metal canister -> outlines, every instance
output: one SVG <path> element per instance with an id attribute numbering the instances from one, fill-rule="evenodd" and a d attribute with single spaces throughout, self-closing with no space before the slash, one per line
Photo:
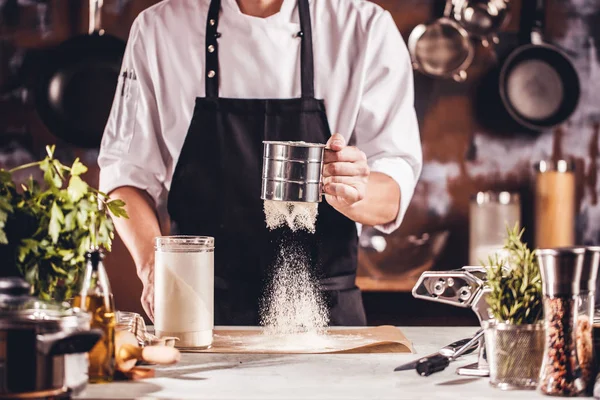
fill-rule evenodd
<path id="1" fill-rule="evenodd" d="M 320 202 L 322 197 L 322 170 L 325 145 L 301 142 L 263 141 L 264 147 L 261 195 L 261 199 L 268 200 L 299 202 Z"/>

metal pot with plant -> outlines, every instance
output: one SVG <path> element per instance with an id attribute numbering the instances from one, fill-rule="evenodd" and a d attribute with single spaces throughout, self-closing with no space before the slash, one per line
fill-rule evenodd
<path id="1" fill-rule="evenodd" d="M 487 272 L 487 284 L 490 290 L 487 300 L 492 318 L 484 323 L 486 349 L 490 371 L 490 384 L 503 390 L 514 389 L 535 389 L 537 385 L 544 352 L 544 331 L 543 320 L 542 283 L 539 266 L 534 252 L 522 240 L 524 230 L 516 226 L 507 229 L 503 254 L 490 257 L 486 266 Z"/>

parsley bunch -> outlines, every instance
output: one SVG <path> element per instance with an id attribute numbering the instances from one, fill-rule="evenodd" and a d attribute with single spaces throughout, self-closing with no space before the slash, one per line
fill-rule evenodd
<path id="1" fill-rule="evenodd" d="M 54 146 L 48 146 L 46 157 L 40 161 L 19 166 L 8 171 L 0 169 L 0 245 L 6 271 L 15 267 L 33 287 L 36 295 L 44 299 L 61 301 L 68 300 L 77 293 L 85 264 L 85 255 L 92 247 L 102 247 L 109 251 L 114 237 L 114 228 L 109 212 L 114 216 L 128 218 L 123 201 L 110 199 L 107 195 L 89 186 L 81 177 L 88 169 L 78 158 L 67 167 L 54 158 Z M 38 167 L 43 173 L 43 184 L 39 183 L 31 177 L 18 188 L 11 175 L 14 171 Z"/>

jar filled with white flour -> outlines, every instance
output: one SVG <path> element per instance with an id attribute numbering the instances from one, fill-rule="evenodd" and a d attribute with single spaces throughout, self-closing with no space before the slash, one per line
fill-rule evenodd
<path id="1" fill-rule="evenodd" d="M 207 348 L 211 346 L 213 338 L 214 318 L 214 238 L 199 236 L 164 236 L 155 238 L 155 304 L 154 311 L 156 335 L 160 337 L 178 337 L 177 347 L 198 348 Z"/>

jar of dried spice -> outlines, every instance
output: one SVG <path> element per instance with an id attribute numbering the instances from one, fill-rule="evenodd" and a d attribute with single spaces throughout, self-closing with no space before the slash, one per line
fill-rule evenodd
<path id="1" fill-rule="evenodd" d="M 591 394 L 593 390 L 593 386 L 596 374 L 596 367 L 593 340 L 593 334 L 592 327 L 594 315 L 596 281 L 600 259 L 600 247 L 595 246 L 586 248 L 580 281 L 580 289 L 577 301 L 577 320 L 576 339 L 577 353 L 583 379 L 585 383 L 587 393 Z"/>
<path id="2" fill-rule="evenodd" d="M 578 396 L 584 391 L 585 385 L 578 359 L 576 344 L 577 317 L 580 282 L 585 252 L 585 248 L 570 248 L 540 249 L 536 251 L 540 267 L 542 279 L 544 299 L 544 314 L 546 334 L 546 345 L 538 388 L 543 394 L 558 396 Z"/>

